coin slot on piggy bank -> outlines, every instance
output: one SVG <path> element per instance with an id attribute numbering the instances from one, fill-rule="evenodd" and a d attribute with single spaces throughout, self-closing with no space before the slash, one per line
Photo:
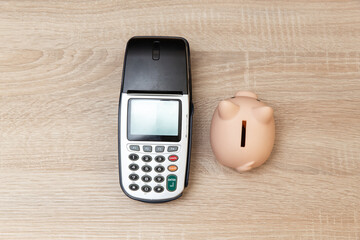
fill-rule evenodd
<path id="1" fill-rule="evenodd" d="M 246 135 L 246 121 L 242 121 L 242 125 L 241 136 L 241 147 L 245 147 Z"/>

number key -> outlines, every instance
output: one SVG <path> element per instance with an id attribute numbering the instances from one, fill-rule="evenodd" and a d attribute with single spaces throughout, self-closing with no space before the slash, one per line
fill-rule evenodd
<path id="1" fill-rule="evenodd" d="M 144 155 L 142 158 L 143 161 L 146 162 L 150 162 L 152 159 L 152 157 L 148 155 Z"/>
<path id="2" fill-rule="evenodd" d="M 139 166 L 136 164 L 130 164 L 129 167 L 130 170 L 135 171 L 139 169 Z"/>
<path id="3" fill-rule="evenodd" d="M 145 185 L 141 188 L 142 190 L 142 191 L 146 192 L 150 192 L 151 191 L 151 187 L 147 185 Z"/>
<path id="4" fill-rule="evenodd" d="M 156 155 L 155 160 L 156 162 L 160 163 L 165 161 L 165 157 L 163 156 L 159 156 L 161 155 L 157 156 Z"/>
<path id="5" fill-rule="evenodd" d="M 147 165 L 144 165 L 142 168 L 143 171 L 146 172 L 150 172 L 152 170 L 151 166 Z"/>
<path id="6" fill-rule="evenodd" d="M 139 179 L 139 176 L 136 174 L 130 174 L 129 177 L 130 180 L 135 181 Z"/>
<path id="7" fill-rule="evenodd" d="M 139 159 L 139 156 L 136 154 L 130 154 L 129 157 L 129 159 L 135 161 Z"/>
<path id="8" fill-rule="evenodd" d="M 164 177 L 159 175 L 160 176 L 157 176 L 154 178 L 155 182 L 160 183 L 164 181 Z"/>
<path id="9" fill-rule="evenodd" d="M 151 176 L 147 175 L 145 175 L 142 177 L 142 181 L 146 182 L 150 182 L 152 180 Z"/>
<path id="10" fill-rule="evenodd" d="M 156 166 L 155 169 L 156 172 L 160 173 L 164 171 L 166 169 L 162 166 Z"/>

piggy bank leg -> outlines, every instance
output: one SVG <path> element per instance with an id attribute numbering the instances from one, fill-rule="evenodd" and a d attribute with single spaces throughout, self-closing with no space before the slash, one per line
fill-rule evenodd
<path id="1" fill-rule="evenodd" d="M 252 169 L 254 167 L 252 166 L 255 162 L 256 161 L 253 161 L 246 163 L 243 165 L 236 168 L 237 171 L 240 172 L 244 172 Z"/>

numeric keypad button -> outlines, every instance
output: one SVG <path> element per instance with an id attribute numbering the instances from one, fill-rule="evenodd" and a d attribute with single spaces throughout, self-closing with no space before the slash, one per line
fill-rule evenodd
<path id="1" fill-rule="evenodd" d="M 162 176 L 157 176 L 154 178 L 155 182 L 160 183 L 164 181 L 164 177 Z"/>
<path id="2" fill-rule="evenodd" d="M 150 192 L 151 191 L 151 187 L 147 185 L 143 185 L 145 186 L 141 186 L 143 187 L 141 188 L 143 192 Z"/>
<path id="3" fill-rule="evenodd" d="M 178 151 L 178 146 L 168 146 L 167 151 L 170 152 L 174 152 Z"/>
<path id="4" fill-rule="evenodd" d="M 160 186 L 155 186 L 154 189 L 155 192 L 160 193 L 164 191 L 164 187 Z"/>
<path id="5" fill-rule="evenodd" d="M 144 165 L 142 168 L 143 171 L 146 172 L 150 172 L 152 170 L 151 166 L 147 165 Z"/>
<path id="6" fill-rule="evenodd" d="M 143 151 L 146 152 L 152 152 L 152 146 L 146 145 L 143 146 Z"/>
<path id="7" fill-rule="evenodd" d="M 155 152 L 164 152 L 165 148 L 164 146 L 156 146 L 155 148 Z"/>
<path id="8" fill-rule="evenodd" d="M 140 146 L 138 145 L 130 145 L 129 148 L 131 151 L 140 151 Z"/>
<path id="9" fill-rule="evenodd" d="M 139 169 L 139 166 L 136 164 L 130 164 L 129 167 L 130 170 L 135 171 Z"/>
<path id="10" fill-rule="evenodd" d="M 171 192 L 175 191 L 177 187 L 177 176 L 175 175 L 168 175 L 167 178 L 167 190 Z"/>
<path id="11" fill-rule="evenodd" d="M 161 163 L 165 161 L 165 157 L 160 155 L 158 156 L 156 156 L 155 159 L 156 162 Z"/>
<path id="12" fill-rule="evenodd" d="M 139 176 L 136 174 L 130 174 L 129 177 L 130 180 L 135 181 L 139 179 Z"/>
<path id="13" fill-rule="evenodd" d="M 135 161 L 139 159 L 139 156 L 136 154 L 130 154 L 129 157 L 130 160 Z"/>
<path id="14" fill-rule="evenodd" d="M 162 166 L 156 166 L 155 169 L 156 172 L 160 173 L 164 171 L 166 169 Z"/>
<path id="15" fill-rule="evenodd" d="M 150 182 L 152 180 L 151 176 L 147 175 L 145 175 L 142 177 L 142 181 L 146 182 Z"/>
<path id="16" fill-rule="evenodd" d="M 168 157 L 169 160 L 173 162 L 177 161 L 178 160 L 178 156 L 176 155 L 172 155 Z"/>
<path id="17" fill-rule="evenodd" d="M 168 169 L 170 172 L 174 172 L 178 170 L 178 167 L 175 165 L 170 165 L 169 164 Z"/>
<path id="18" fill-rule="evenodd" d="M 150 162 L 152 159 L 152 157 L 148 155 L 144 155 L 142 158 L 143 161 L 146 162 Z"/>
<path id="19" fill-rule="evenodd" d="M 136 184 L 130 184 L 129 187 L 130 190 L 135 191 L 139 189 L 139 186 Z"/>

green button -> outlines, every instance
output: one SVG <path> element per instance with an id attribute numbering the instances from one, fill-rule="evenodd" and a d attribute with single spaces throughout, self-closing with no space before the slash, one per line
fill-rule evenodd
<path id="1" fill-rule="evenodd" d="M 177 176 L 175 175 L 168 175 L 167 178 L 167 190 L 170 191 L 175 191 L 177 186 Z"/>

